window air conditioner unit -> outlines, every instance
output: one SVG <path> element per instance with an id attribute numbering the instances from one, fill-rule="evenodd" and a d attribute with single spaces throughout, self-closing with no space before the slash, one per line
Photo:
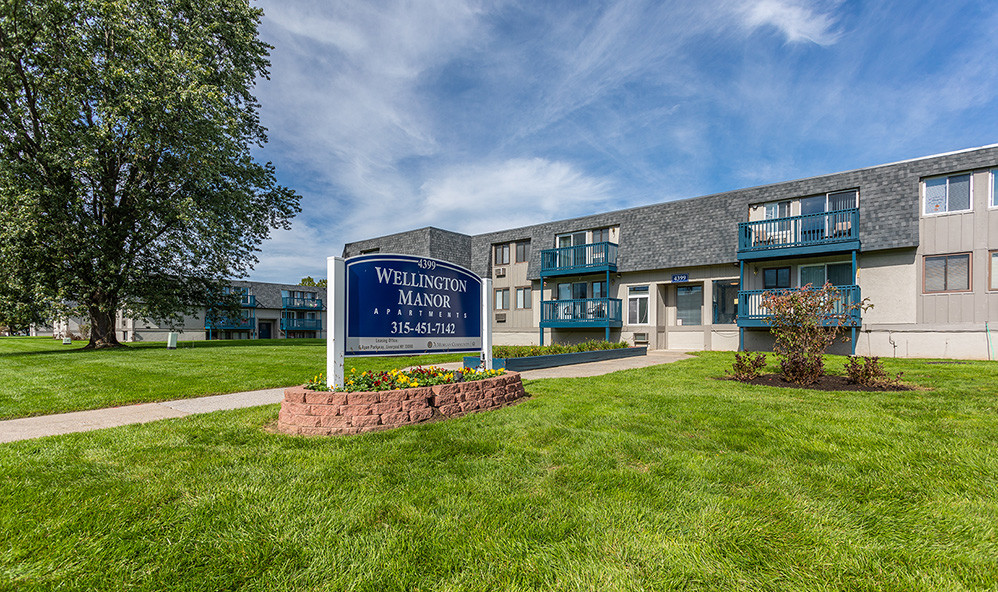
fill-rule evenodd
<path id="1" fill-rule="evenodd" d="M 505 323 L 506 321 L 506 313 L 496 313 L 495 318 L 496 322 L 499 323 Z"/>
<path id="2" fill-rule="evenodd" d="M 635 344 L 648 344 L 648 333 L 634 333 L 634 340 Z"/>
<path id="3" fill-rule="evenodd" d="M 497 278 L 501 278 L 506 276 L 506 270 L 505 266 L 500 268 L 496 268 L 495 273 L 495 277 Z"/>

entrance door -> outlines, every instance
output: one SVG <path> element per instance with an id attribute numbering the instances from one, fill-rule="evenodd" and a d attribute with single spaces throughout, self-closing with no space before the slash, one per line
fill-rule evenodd
<path id="1" fill-rule="evenodd" d="M 559 267 L 569 267 L 584 264 L 584 250 L 582 246 L 586 244 L 586 233 L 584 231 L 557 236 L 557 247 L 564 250 L 559 251 Z M 579 247 L 577 248 L 568 248 L 570 247 Z"/>
<path id="2" fill-rule="evenodd" d="M 258 337 L 261 339 L 272 339 L 272 322 L 268 322 L 260 321 L 258 325 Z"/>

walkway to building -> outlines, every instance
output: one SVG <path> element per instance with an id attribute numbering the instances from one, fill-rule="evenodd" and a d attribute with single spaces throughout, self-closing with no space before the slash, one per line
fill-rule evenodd
<path id="1" fill-rule="evenodd" d="M 204 413 L 279 403 L 283 397 L 284 388 L 261 390 L 108 408 L 0 421 L 0 443 L 31 439 L 55 435 L 83 432 L 132 424 L 137 424 Z M 686 353 L 678 351 L 649 351 L 646 356 L 619 359 L 528 371 L 522 373 L 523 379 L 562 378 L 594 376 L 622 370 L 664 364 L 691 357 Z M 439 365 L 444 368 L 455 369 L 461 366 L 460 362 Z"/>

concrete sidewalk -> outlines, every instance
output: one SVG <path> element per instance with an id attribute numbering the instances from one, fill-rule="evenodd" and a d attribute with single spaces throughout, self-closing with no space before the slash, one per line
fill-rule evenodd
<path id="1" fill-rule="evenodd" d="M 10 442 L 63 434 L 76 433 L 204 413 L 279 403 L 283 398 L 284 388 L 278 388 L 160 402 L 0 421 L 0 443 Z M 691 357 L 687 353 L 676 351 L 651 351 L 644 356 L 526 371 L 521 374 L 524 379 L 561 378 L 596 376 L 622 370 L 664 364 Z M 462 367 L 460 362 L 437 365 L 444 368 L 455 369 Z"/>

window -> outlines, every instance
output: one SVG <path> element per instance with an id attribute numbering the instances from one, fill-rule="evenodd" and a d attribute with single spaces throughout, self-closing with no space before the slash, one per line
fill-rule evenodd
<path id="1" fill-rule="evenodd" d="M 597 299 L 608 298 L 607 285 L 605 281 L 596 281 L 592 283 L 592 298 Z"/>
<path id="2" fill-rule="evenodd" d="M 834 264 L 829 264 L 801 266 L 799 269 L 799 281 L 798 285 L 802 286 L 810 284 L 815 288 L 819 288 L 827 282 L 835 286 L 846 286 L 853 285 L 852 272 L 852 267 L 851 263 L 836 263 Z"/>
<path id="3" fill-rule="evenodd" d="M 764 289 L 790 288 L 790 267 L 782 267 L 780 268 L 769 268 L 763 270 L 763 285 Z"/>
<path id="4" fill-rule="evenodd" d="M 998 251 L 993 251 L 989 253 L 989 290 L 998 290 Z"/>
<path id="5" fill-rule="evenodd" d="M 633 286 L 628 288 L 628 324 L 648 324 L 648 316 L 649 286 Z"/>
<path id="6" fill-rule="evenodd" d="M 765 220 L 789 217 L 790 215 L 790 201 L 782 201 L 766 204 L 765 205 Z"/>
<path id="7" fill-rule="evenodd" d="M 734 324 L 736 321 L 738 302 L 739 281 L 735 280 L 718 280 L 713 282 L 713 324 Z"/>
<path id="8" fill-rule="evenodd" d="M 510 292 L 509 288 L 495 289 L 495 310 L 505 310 L 509 309 Z"/>
<path id="9" fill-rule="evenodd" d="M 506 244 L 498 245 L 494 245 L 494 261 L 495 265 L 505 265 L 509 264 L 510 258 L 510 247 L 508 243 Z"/>
<path id="10" fill-rule="evenodd" d="M 991 179 L 990 194 L 990 200 L 989 202 L 992 207 L 998 207 L 998 169 L 992 169 L 990 172 Z"/>
<path id="11" fill-rule="evenodd" d="M 529 258 L 530 248 L 530 241 L 519 241 L 515 243 L 515 261 L 518 263 L 527 262 Z"/>
<path id="12" fill-rule="evenodd" d="M 691 286 L 677 286 L 677 325 L 688 326 L 686 325 L 695 326 L 702 324 L 702 308 L 703 302 L 701 285 L 693 285 Z"/>
<path id="13" fill-rule="evenodd" d="M 925 293 L 969 291 L 971 287 L 970 280 L 971 262 L 969 253 L 961 254 L 937 256 L 925 256 L 924 261 L 924 271 L 923 284 Z"/>
<path id="14" fill-rule="evenodd" d="M 610 228 L 600 228 L 592 231 L 592 243 L 610 242 Z"/>
<path id="15" fill-rule="evenodd" d="M 532 292 L 530 287 L 521 287 L 516 289 L 516 309 L 530 309 L 531 307 Z"/>
<path id="16" fill-rule="evenodd" d="M 924 214 L 931 214 L 966 211 L 971 210 L 971 175 L 969 173 L 929 179 L 924 180 L 924 199 L 925 203 Z"/>

